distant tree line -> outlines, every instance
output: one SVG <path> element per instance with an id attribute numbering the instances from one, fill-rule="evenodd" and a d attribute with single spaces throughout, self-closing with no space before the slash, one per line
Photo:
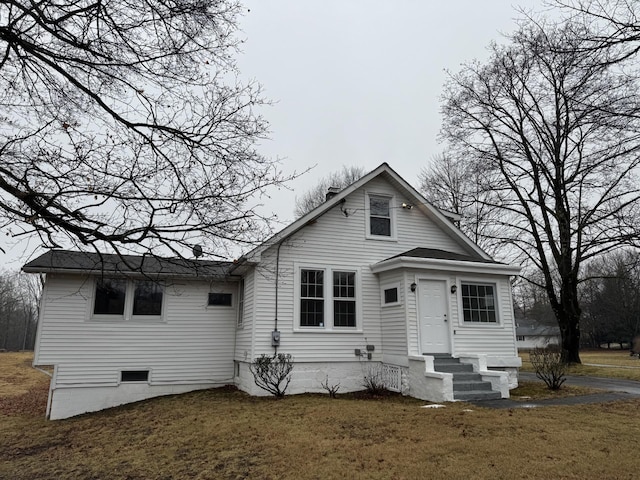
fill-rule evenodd
<path id="1" fill-rule="evenodd" d="M 38 277 L 16 273 L 6 272 L 0 272 L 0 351 L 33 350 L 35 342 L 38 314 L 38 302 L 41 291 L 41 285 Z"/>
<path id="2" fill-rule="evenodd" d="M 598 259 L 590 263 L 585 272 L 587 279 L 582 286 L 581 299 L 583 310 L 582 324 L 583 338 L 583 345 L 598 347 L 604 344 L 617 344 L 621 346 L 631 342 L 633 338 L 640 334 L 640 250 L 622 250 Z"/>

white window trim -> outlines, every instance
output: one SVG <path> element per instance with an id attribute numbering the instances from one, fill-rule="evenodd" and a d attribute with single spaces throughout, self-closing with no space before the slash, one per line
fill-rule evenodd
<path id="1" fill-rule="evenodd" d="M 397 241 L 396 214 L 396 204 L 395 195 L 383 193 L 365 191 L 365 238 L 367 239 L 385 241 Z M 391 236 L 373 235 L 370 232 L 370 197 L 383 197 L 389 199 L 389 207 Z"/>
<path id="2" fill-rule="evenodd" d="M 459 278 L 457 282 L 457 291 L 456 293 L 458 305 L 459 325 L 466 328 L 481 328 L 485 329 L 490 328 L 502 328 L 503 326 L 499 289 L 499 285 L 498 281 L 484 278 Z M 465 321 L 462 297 L 462 284 L 488 285 L 494 287 L 494 297 L 496 317 L 496 322 L 481 322 Z"/>
<path id="3" fill-rule="evenodd" d="M 236 328 L 239 329 L 244 329 L 244 321 L 245 299 L 245 282 L 244 278 L 239 281 L 238 287 L 238 292 L 237 297 Z M 233 303 L 233 297 L 232 300 Z"/>
<path id="4" fill-rule="evenodd" d="M 395 282 L 393 283 L 389 283 L 381 285 L 380 291 L 381 299 L 381 307 L 392 307 L 399 306 L 403 304 L 402 298 L 401 286 L 400 282 Z M 397 302 L 385 303 L 385 290 L 394 289 L 393 288 L 397 289 L 398 298 Z"/>
<path id="5" fill-rule="evenodd" d="M 237 308 L 236 294 L 234 292 L 224 291 L 208 291 L 207 294 L 205 306 L 206 309 L 233 309 Z M 210 305 L 208 298 L 209 293 L 223 294 L 227 294 L 231 295 L 231 305 Z"/>
<path id="6" fill-rule="evenodd" d="M 165 323 L 165 317 L 167 290 L 165 285 L 160 283 L 163 289 L 161 311 L 161 315 L 133 315 L 133 303 L 136 283 L 140 282 L 149 281 L 145 279 L 131 279 L 125 278 L 125 296 L 124 311 L 122 315 L 118 314 L 94 314 L 95 306 L 97 284 L 103 277 L 94 277 L 92 284 L 91 297 L 89 302 L 89 317 L 90 321 L 98 322 L 139 323 Z M 104 278 L 122 279 L 122 277 L 106 277 Z"/>
<path id="7" fill-rule="evenodd" d="M 363 324 L 362 305 L 362 292 L 361 271 L 360 267 L 344 265 L 324 265 L 301 263 L 294 263 L 294 298 L 293 321 L 293 331 L 298 332 L 311 333 L 315 332 L 320 333 L 362 333 Z M 300 292 L 301 270 L 321 270 L 324 272 L 323 299 L 325 303 L 324 308 L 324 326 L 320 327 L 304 326 L 300 326 Z M 356 293 L 355 297 L 356 305 L 356 327 L 338 327 L 333 325 L 333 271 L 348 272 L 355 272 L 355 283 Z"/>
<path id="8" fill-rule="evenodd" d="M 152 381 L 153 369 L 150 367 L 126 367 L 119 370 L 117 385 L 142 384 L 152 385 Z M 144 370 L 148 371 L 148 379 L 140 381 L 122 381 L 122 372 L 127 371 L 144 371 Z"/>

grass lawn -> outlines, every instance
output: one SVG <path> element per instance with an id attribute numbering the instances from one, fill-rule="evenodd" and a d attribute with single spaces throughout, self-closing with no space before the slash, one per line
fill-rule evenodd
<path id="1" fill-rule="evenodd" d="M 573 375 L 594 376 L 625 379 L 631 380 L 640 381 L 640 359 L 637 357 L 631 357 L 628 350 L 585 350 L 580 352 L 580 357 L 583 364 L 569 367 L 566 374 Z M 528 353 L 522 351 L 520 354 L 523 363 L 522 368 L 523 371 L 532 372 L 534 371 L 530 362 Z M 607 365 L 605 366 L 593 366 L 595 365 Z"/>
<path id="2" fill-rule="evenodd" d="M 28 368 L 30 355 L 0 353 L 0 478 L 14 479 L 242 479 L 316 479 L 333 478 L 366 479 L 586 479 L 629 479 L 637 476 L 637 440 L 640 436 L 640 400 L 596 405 L 505 410 L 482 409 L 466 403 L 451 403 L 440 409 L 421 408 L 425 402 L 394 395 L 377 398 L 347 395 L 332 399 L 324 395 L 298 395 L 279 400 L 251 397 L 233 390 L 211 390 L 170 397 L 159 398 L 62 421 L 44 420 L 48 377 Z"/>

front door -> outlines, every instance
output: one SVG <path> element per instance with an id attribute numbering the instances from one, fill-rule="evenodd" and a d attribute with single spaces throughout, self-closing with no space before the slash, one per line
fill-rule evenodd
<path id="1" fill-rule="evenodd" d="M 446 282 L 439 280 L 419 280 L 418 290 L 419 300 L 418 304 L 420 345 L 422 353 L 450 353 L 450 333 L 447 315 L 447 309 Z"/>

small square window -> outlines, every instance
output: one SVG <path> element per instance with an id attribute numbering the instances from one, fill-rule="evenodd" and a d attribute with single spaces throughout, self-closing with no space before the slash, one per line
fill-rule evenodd
<path id="1" fill-rule="evenodd" d="M 398 290 L 397 286 L 392 288 L 384 289 L 384 303 L 386 304 L 397 303 L 398 301 Z"/>
<path id="2" fill-rule="evenodd" d="M 208 295 L 208 306 L 232 306 L 232 293 L 216 293 L 210 292 Z"/>

